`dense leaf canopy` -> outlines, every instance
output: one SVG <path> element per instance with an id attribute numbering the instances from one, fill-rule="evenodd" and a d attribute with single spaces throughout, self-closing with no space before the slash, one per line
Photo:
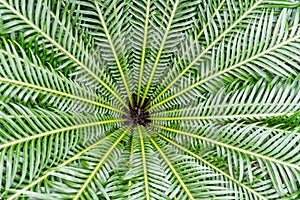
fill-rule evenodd
<path id="1" fill-rule="evenodd" d="M 300 0 L 81 0 L 0 0 L 0 199 L 129 199 L 133 200 L 174 199 L 180 200 L 213 199 L 300 199 Z"/>

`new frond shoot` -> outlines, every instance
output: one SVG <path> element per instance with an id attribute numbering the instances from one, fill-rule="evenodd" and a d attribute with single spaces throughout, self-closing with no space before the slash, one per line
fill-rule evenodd
<path id="1" fill-rule="evenodd" d="M 133 103 L 132 107 L 129 102 L 128 104 L 129 108 L 130 108 L 128 114 L 127 112 L 127 117 L 132 125 L 137 125 L 148 126 L 151 121 L 149 118 L 150 117 L 150 113 L 147 111 L 146 110 L 147 105 L 148 105 L 149 100 L 147 97 L 143 104 L 139 103 L 138 104 L 138 99 L 136 93 L 132 94 Z"/>

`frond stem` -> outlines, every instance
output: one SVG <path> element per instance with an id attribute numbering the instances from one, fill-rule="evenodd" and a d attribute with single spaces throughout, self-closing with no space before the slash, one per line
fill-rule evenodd
<path id="1" fill-rule="evenodd" d="M 146 49 L 147 44 L 148 30 L 149 17 L 150 7 L 150 0 L 147 0 L 146 15 L 145 20 L 144 35 L 143 42 L 142 53 L 140 69 L 139 77 L 138 88 L 137 101 L 139 104 L 141 88 L 142 84 L 143 72 L 145 63 Z"/>
<path id="2" fill-rule="evenodd" d="M 28 137 L 17 140 L 3 144 L 0 145 L 0 149 L 2 149 L 8 147 L 28 141 L 43 137 L 58 133 L 73 130 L 83 128 L 100 125 L 105 124 L 120 122 L 122 122 L 127 121 L 124 119 L 117 119 L 113 120 L 109 120 L 96 122 L 71 126 L 63 128 L 36 134 L 38 135 L 33 135 Z"/>
<path id="3" fill-rule="evenodd" d="M 149 120 L 155 121 L 153 120 L 161 121 L 186 120 L 206 120 L 215 119 L 219 119 L 244 118 L 258 118 L 273 117 L 286 115 L 288 114 L 286 113 L 270 113 L 268 114 L 264 113 L 261 113 L 257 114 L 249 114 L 233 115 L 229 115 L 211 116 L 191 116 L 173 117 L 150 117 Z M 288 115 L 291 115 L 290 112 Z"/>
<path id="4" fill-rule="evenodd" d="M 152 112 L 152 115 L 157 114 L 169 114 L 173 113 L 174 114 L 186 111 L 191 112 L 193 112 L 206 109 L 216 109 L 221 108 L 228 107 L 232 104 L 222 104 L 218 105 L 200 105 L 191 107 L 181 108 L 169 110 L 162 111 Z M 260 105 L 266 106 L 270 106 L 268 107 L 275 105 L 275 106 L 282 105 L 277 102 L 275 104 L 275 102 L 273 103 L 249 103 L 251 104 L 243 103 L 238 103 L 233 105 L 236 107 L 254 106 L 262 106 Z M 300 104 L 293 104 L 293 105 L 298 106 L 300 105 Z M 292 105 L 292 104 L 288 103 L 290 104 L 282 104 L 285 105 Z"/>
<path id="5" fill-rule="evenodd" d="M 130 153 L 130 158 L 133 154 L 134 150 L 134 141 L 132 138 Z M 128 183 L 128 191 L 132 190 L 131 189 L 130 187 L 132 184 L 132 180 L 130 179 Z M 131 197 L 130 192 L 128 195 L 128 199 Z M 132 169 L 131 165 L 129 171 Z"/>
<path id="6" fill-rule="evenodd" d="M 64 96 L 67 97 L 81 101 L 91 104 L 101 107 L 118 112 L 123 114 L 127 114 L 123 111 L 118 109 L 101 103 L 84 98 L 77 96 L 73 95 L 63 92 L 51 89 L 48 88 L 35 85 L 24 82 L 19 81 L 5 78 L 0 77 L 0 82 L 4 82 L 9 83 L 15 85 L 19 85 L 37 90 L 42 91 L 53 94 L 56 94 L 60 96 Z"/>
<path id="7" fill-rule="evenodd" d="M 149 187 L 148 178 L 147 165 L 146 160 L 145 149 L 143 137 L 144 137 L 142 133 L 140 125 L 137 126 L 140 139 L 141 146 L 143 167 L 144 179 L 145 188 L 146 196 L 146 200 L 150 200 Z"/>

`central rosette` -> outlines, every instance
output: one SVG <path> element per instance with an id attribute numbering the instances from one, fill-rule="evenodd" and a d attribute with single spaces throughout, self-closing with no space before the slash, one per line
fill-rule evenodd
<path id="1" fill-rule="evenodd" d="M 144 103 L 142 104 L 138 102 L 137 95 L 135 94 L 132 95 L 133 101 L 133 105 L 131 105 L 129 104 L 130 111 L 129 112 L 129 117 L 132 124 L 146 126 L 150 123 L 149 116 L 150 116 L 148 111 L 146 111 L 146 108 L 148 103 L 148 99 L 145 99 Z"/>

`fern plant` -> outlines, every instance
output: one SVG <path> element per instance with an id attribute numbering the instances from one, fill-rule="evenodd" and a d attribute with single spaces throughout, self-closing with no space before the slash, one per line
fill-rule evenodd
<path id="1" fill-rule="evenodd" d="M 179 199 L 300 199 L 300 5 L 298 0 L 140 0 L 90 0 L 86 1 L 72 0 L 0 0 L 0 199 L 147 199 Z"/>

